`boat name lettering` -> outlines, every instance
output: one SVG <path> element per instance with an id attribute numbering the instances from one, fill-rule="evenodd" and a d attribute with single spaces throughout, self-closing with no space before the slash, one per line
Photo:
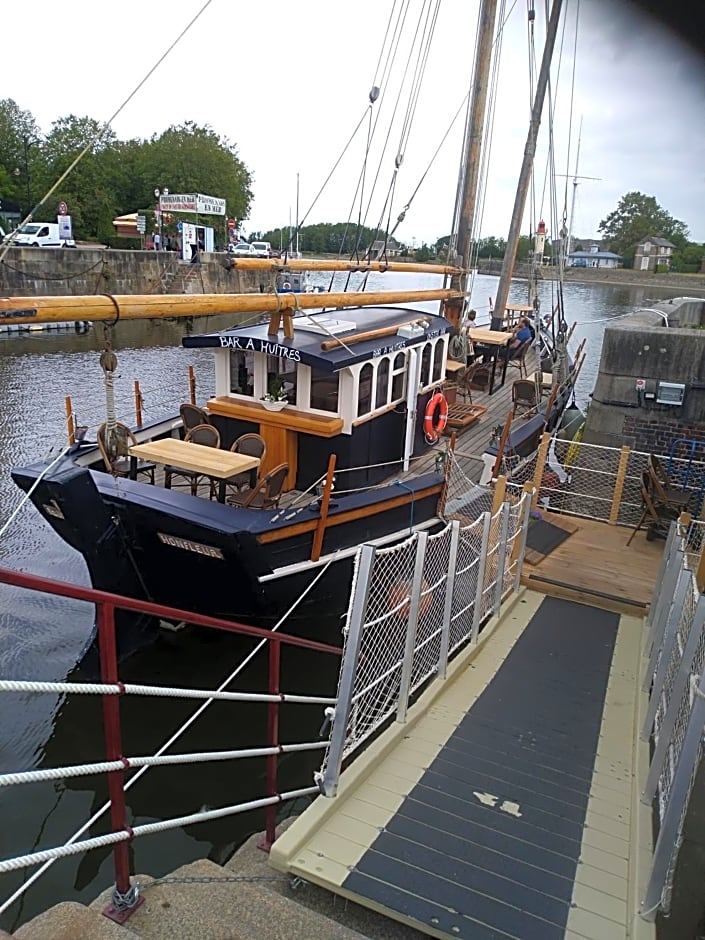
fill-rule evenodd
<path id="1" fill-rule="evenodd" d="M 160 532 L 158 532 L 158 537 L 163 544 L 192 552 L 214 558 L 223 559 L 224 557 L 222 552 L 219 548 L 207 545 Z"/>
<path id="2" fill-rule="evenodd" d="M 372 357 L 376 357 L 395 352 L 406 347 L 406 340 L 401 340 L 396 343 L 377 348 L 372 351 Z M 424 340 L 432 339 L 442 335 L 443 331 L 440 329 L 435 329 L 437 330 L 427 331 L 424 335 Z"/>
<path id="3" fill-rule="evenodd" d="M 300 351 L 280 344 L 260 339 L 255 340 L 251 338 L 246 340 L 232 336 L 221 336 L 220 341 L 221 347 L 245 350 L 251 350 L 261 352 L 281 358 L 286 358 L 296 362 L 300 361 Z"/>

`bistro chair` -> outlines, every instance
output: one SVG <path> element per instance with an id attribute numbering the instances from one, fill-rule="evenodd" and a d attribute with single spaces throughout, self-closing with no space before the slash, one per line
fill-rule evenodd
<path id="1" fill-rule="evenodd" d="M 648 470 L 651 477 L 655 501 L 663 505 L 684 511 L 690 507 L 693 494 L 675 486 L 664 469 L 659 458 L 649 453 L 647 460 Z"/>
<path id="2" fill-rule="evenodd" d="M 210 421 L 208 413 L 203 409 L 191 403 L 183 403 L 179 408 L 185 433 L 200 425 L 209 425 Z"/>
<path id="3" fill-rule="evenodd" d="M 164 488 L 171 489 L 174 478 L 182 477 L 189 482 L 191 495 L 198 496 L 198 487 L 202 478 L 208 481 L 212 488 L 212 479 L 206 475 L 196 471 L 192 471 L 178 467 L 166 465 L 164 469 Z M 209 424 L 200 424 L 188 431 L 184 440 L 196 444 L 218 448 L 220 444 L 220 435 L 216 428 Z"/>
<path id="4" fill-rule="evenodd" d="M 282 463 L 273 469 L 259 480 L 255 487 L 244 491 L 236 496 L 228 497 L 228 503 L 239 508 L 246 508 L 269 509 L 277 507 L 283 491 L 283 487 L 289 471 L 288 463 Z"/>
<path id="5" fill-rule="evenodd" d="M 99 449 L 107 471 L 116 477 L 129 477 L 130 471 L 131 459 L 128 452 L 129 447 L 138 443 L 136 437 L 130 428 L 117 421 L 110 432 L 106 423 L 101 424 L 97 432 L 97 440 Z M 151 484 L 155 483 L 155 463 L 137 459 L 136 466 L 137 476 L 141 473 L 149 476 Z"/>
<path id="6" fill-rule="evenodd" d="M 508 351 L 508 365 L 518 369 L 521 377 L 527 377 L 527 370 L 525 358 L 533 340 L 529 338 L 516 348 Z"/>
<path id="7" fill-rule="evenodd" d="M 664 533 L 671 521 L 677 518 L 679 514 L 678 509 L 655 502 L 652 481 L 652 477 L 648 469 L 641 472 L 641 483 L 642 513 L 626 544 L 628 548 L 637 531 L 646 523 L 648 541 Z"/>
<path id="8" fill-rule="evenodd" d="M 237 438 L 231 446 L 229 451 L 259 458 L 261 466 L 266 454 L 266 442 L 258 433 L 246 433 Z M 232 487 L 237 491 L 245 487 L 252 489 L 256 487 L 258 475 L 257 468 L 236 474 L 226 479 L 226 487 Z M 215 481 L 211 482 L 211 499 L 215 494 Z"/>
<path id="9" fill-rule="evenodd" d="M 489 385 L 491 372 L 491 365 L 478 360 L 457 373 L 455 381 L 458 389 L 458 393 L 462 396 L 464 400 L 472 404 L 472 390 L 486 391 Z"/>
<path id="10" fill-rule="evenodd" d="M 513 382 L 512 387 L 512 402 L 514 413 L 519 415 L 520 409 L 528 413 L 526 417 L 537 409 L 540 399 L 540 385 L 537 390 L 537 382 L 523 378 Z"/>

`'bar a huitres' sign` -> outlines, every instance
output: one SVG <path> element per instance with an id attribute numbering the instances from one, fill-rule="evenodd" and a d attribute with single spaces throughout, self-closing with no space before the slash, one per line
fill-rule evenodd
<path id="1" fill-rule="evenodd" d="M 161 194 L 159 198 L 159 208 L 161 212 L 176 212 L 219 215 L 226 216 L 226 199 L 199 194 Z"/>

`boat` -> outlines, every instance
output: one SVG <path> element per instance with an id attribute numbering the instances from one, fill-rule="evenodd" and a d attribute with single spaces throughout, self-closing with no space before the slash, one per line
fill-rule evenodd
<path id="1" fill-rule="evenodd" d="M 452 372 L 468 363 L 449 358 L 450 339 L 472 334 L 467 311 L 470 238 L 467 217 L 459 228 L 457 247 L 460 263 L 435 266 L 399 265 L 398 269 L 433 271 L 451 279 L 448 287 L 430 291 L 299 294 L 283 290 L 271 294 L 123 297 L 10 298 L 0 301 L 0 318 L 37 322 L 71 316 L 114 323 L 124 318 L 254 312 L 260 321 L 216 332 L 183 337 L 184 348 L 212 349 L 216 391 L 200 412 L 211 447 L 195 443 L 178 400 L 166 418 L 130 430 L 117 425 L 112 394 L 117 361 L 108 341 L 100 359 L 106 378 L 107 420 L 95 441 L 75 440 L 60 457 L 13 469 L 11 476 L 58 535 L 85 558 L 93 587 L 129 594 L 176 607 L 266 624 L 316 582 L 313 598 L 341 599 L 340 576 L 348 580 L 360 544 L 393 545 L 414 530 L 433 530 L 444 522 L 452 466 L 458 463 L 448 418 L 451 404 L 462 428 L 478 422 L 487 408 L 479 404 L 449 402 Z M 572 393 L 575 372 L 566 371 L 532 421 L 507 422 L 495 463 L 509 453 L 530 456 L 546 428 L 555 428 Z M 496 310 L 505 308 L 534 153 L 527 144 Z M 557 1 L 551 13 L 528 139 L 535 143 L 561 7 Z M 466 140 L 474 148 L 483 125 L 489 56 L 478 55 L 475 97 L 469 110 Z M 457 200 L 464 205 L 478 183 L 475 164 L 467 161 Z M 394 269 L 393 262 L 347 262 L 347 270 Z M 232 264 L 276 270 L 281 261 L 249 258 Z M 440 299 L 441 311 L 433 315 L 403 304 Z M 490 356 L 494 371 L 509 334 L 499 331 Z M 490 49 L 495 17 L 483 15 L 483 49 Z M 239 452 L 243 435 L 258 441 L 259 457 Z M 473 512 L 472 499 L 453 496 L 453 511 Z M 292 271 L 306 271 L 309 262 L 294 258 L 286 262 Z M 148 480 L 138 475 L 146 467 L 152 471 Z"/>

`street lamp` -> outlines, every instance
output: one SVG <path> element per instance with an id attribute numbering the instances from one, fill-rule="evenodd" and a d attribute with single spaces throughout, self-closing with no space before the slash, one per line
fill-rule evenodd
<path id="1" fill-rule="evenodd" d="M 29 141 L 27 137 L 23 137 L 23 144 L 24 168 L 26 190 L 26 197 L 27 205 L 25 215 L 28 215 L 32 210 L 30 191 L 30 178 L 28 160 L 28 153 Z M 22 170 L 18 167 L 16 167 L 13 172 L 14 177 L 20 177 Z"/>
<path id="2" fill-rule="evenodd" d="M 162 222 L 161 199 L 161 195 L 168 196 L 169 194 L 169 189 L 165 187 L 161 189 L 159 187 L 155 187 L 154 192 L 155 199 L 157 199 L 158 232 L 159 236 L 159 248 L 162 249 Z"/>

